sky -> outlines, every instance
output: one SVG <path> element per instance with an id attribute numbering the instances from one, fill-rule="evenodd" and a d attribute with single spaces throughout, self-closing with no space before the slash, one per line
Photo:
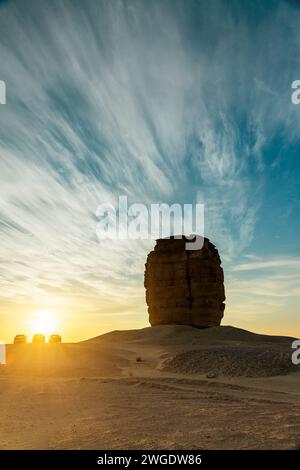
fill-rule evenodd
<path id="1" fill-rule="evenodd" d="M 291 82 L 300 79 L 300 2 L 289 0 L 247 0 L 110 0 L 60 1 L 0 0 L 0 79 L 6 82 L 6 105 L 0 105 L 0 339 L 9 343 L 17 333 L 33 334 L 37 315 L 49 315 L 65 341 L 78 341 L 114 329 L 140 328 L 148 325 L 143 279 L 145 259 L 155 243 L 150 240 L 99 241 L 96 235 L 97 207 L 103 203 L 116 204 L 119 195 L 127 195 L 129 203 L 201 203 L 205 205 L 205 234 L 218 248 L 225 274 L 226 306 L 223 323 L 258 332 L 300 337 L 300 217 L 300 107 L 291 103 Z"/>

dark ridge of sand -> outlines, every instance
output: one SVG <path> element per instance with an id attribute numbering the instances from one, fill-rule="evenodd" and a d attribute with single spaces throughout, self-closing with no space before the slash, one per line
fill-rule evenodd
<path id="1" fill-rule="evenodd" d="M 168 372 L 183 374 L 207 374 L 213 377 L 219 376 L 238 377 L 269 377 L 282 375 L 286 375 L 290 373 L 300 371 L 300 366 L 293 365 L 291 358 L 291 351 L 287 348 L 271 348 L 267 349 L 261 346 L 235 346 L 227 345 L 223 347 L 220 346 L 187 351 L 183 352 L 165 360 L 160 366 L 160 370 Z"/>

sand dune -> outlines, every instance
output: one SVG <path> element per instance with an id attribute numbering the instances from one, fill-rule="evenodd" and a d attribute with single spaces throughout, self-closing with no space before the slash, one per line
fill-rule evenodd
<path id="1" fill-rule="evenodd" d="M 7 365 L 0 367 L 1 395 L 0 423 L 0 448 L 90 448 L 94 449 L 113 448 L 173 449 L 200 448 L 296 448 L 300 443 L 300 370 L 292 365 L 290 358 L 292 338 L 258 335 L 232 327 L 218 327 L 202 330 L 180 325 L 166 325 L 138 330 L 112 332 L 75 344 L 31 345 L 9 345 L 7 349 Z"/>
<path id="2" fill-rule="evenodd" d="M 240 329 L 228 326 L 224 326 L 202 329 L 179 325 L 164 325 L 137 330 L 121 331 L 115 331 L 75 344 L 44 344 L 7 345 L 7 365 L 5 369 L 5 374 L 20 374 L 72 376 L 119 375 L 129 366 L 132 360 L 140 356 L 150 362 L 153 369 L 178 373 L 194 373 L 202 374 L 210 372 L 221 375 L 269 376 L 286 374 L 297 370 L 290 360 L 292 338 L 276 336 L 259 335 Z"/>
<path id="3" fill-rule="evenodd" d="M 151 345 L 179 345 L 186 347 L 191 343 L 200 345 L 207 342 L 214 344 L 219 341 L 235 341 L 243 343 L 275 343 L 279 344 L 282 343 L 290 345 L 295 338 L 288 337 L 256 334 L 248 331 L 231 326 L 220 326 L 200 329 L 184 325 L 161 325 L 153 327 L 147 327 L 142 329 L 130 330 L 116 330 L 88 340 L 89 342 L 138 342 L 147 344 L 149 341 Z"/>

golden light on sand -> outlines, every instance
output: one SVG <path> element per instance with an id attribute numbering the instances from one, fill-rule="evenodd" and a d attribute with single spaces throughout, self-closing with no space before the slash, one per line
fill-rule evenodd
<path id="1" fill-rule="evenodd" d="M 2 364 L 6 364 L 6 347 L 4 343 L 0 339 L 0 365 Z"/>
<path id="2" fill-rule="evenodd" d="M 32 332 L 35 333 L 40 333 L 46 335 L 53 334 L 51 333 L 56 333 L 57 325 L 57 321 L 56 316 L 53 312 L 43 311 L 39 311 L 34 314 L 32 322 Z"/>

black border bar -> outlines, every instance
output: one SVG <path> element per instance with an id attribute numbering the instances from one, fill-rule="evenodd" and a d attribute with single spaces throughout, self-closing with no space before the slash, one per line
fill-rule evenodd
<path id="1" fill-rule="evenodd" d="M 179 451 L 166 450 L 142 450 L 112 450 L 44 450 L 0 450 L 0 467 L 5 469 L 4 465 L 15 465 L 22 468 L 28 465 L 35 468 L 40 468 L 50 465 L 82 466 L 86 467 L 105 468 L 110 468 L 114 467 L 131 469 L 138 468 L 146 468 L 150 466 L 178 466 L 187 468 L 198 467 L 208 468 L 218 466 L 222 467 L 228 465 L 232 468 L 241 468 L 241 465 L 265 465 L 269 467 L 272 464 L 286 467 L 288 465 L 299 465 L 300 457 L 300 449 L 283 451 L 279 450 L 270 451 L 232 450 L 210 451 L 206 450 L 202 451 L 190 450 Z"/>

